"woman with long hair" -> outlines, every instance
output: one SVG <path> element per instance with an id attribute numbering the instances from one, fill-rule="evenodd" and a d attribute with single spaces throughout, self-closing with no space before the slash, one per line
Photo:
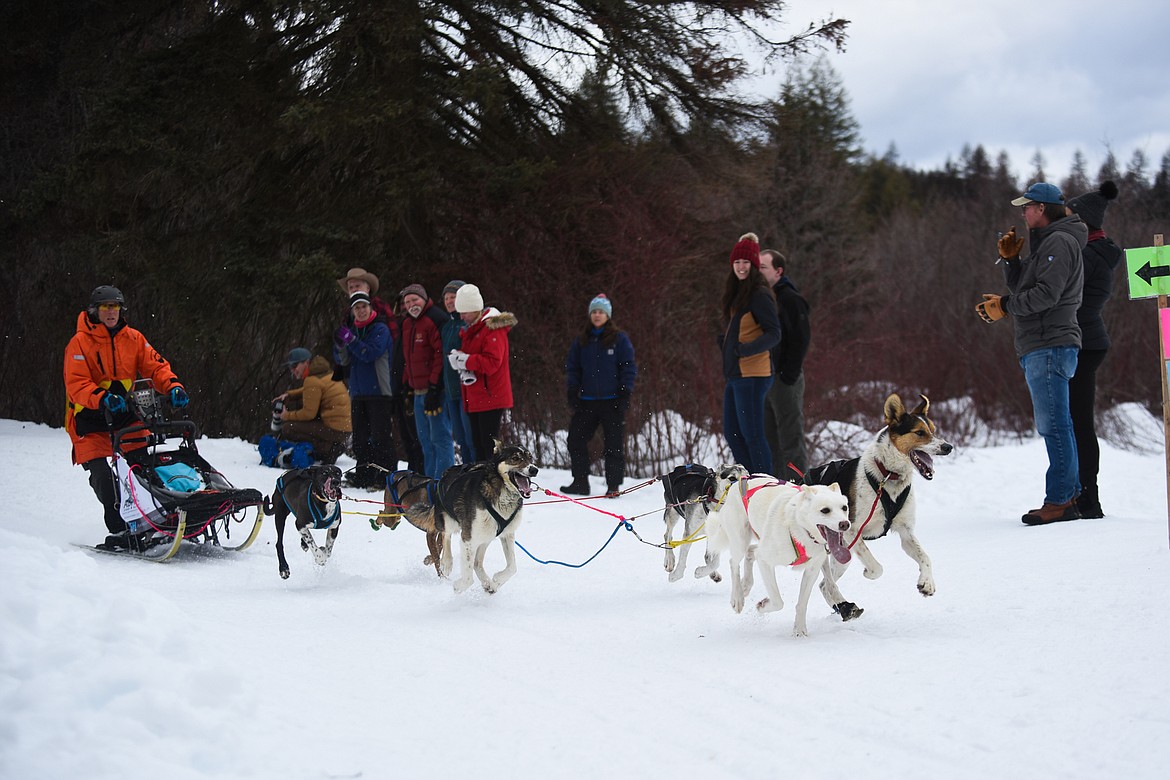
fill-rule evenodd
<path id="1" fill-rule="evenodd" d="M 724 328 L 720 341 L 726 385 L 723 406 L 724 435 L 736 461 L 753 473 L 772 473 L 772 455 L 764 430 L 765 396 L 774 378 L 770 350 L 780 342 L 780 327 L 774 293 L 760 272 L 759 241 L 755 234 L 747 233 L 740 238 L 730 254 L 731 270 L 726 281 L 721 303 Z"/>

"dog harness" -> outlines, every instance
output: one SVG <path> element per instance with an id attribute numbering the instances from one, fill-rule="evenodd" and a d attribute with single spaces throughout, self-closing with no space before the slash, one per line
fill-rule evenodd
<path id="1" fill-rule="evenodd" d="M 453 483 L 465 477 L 481 464 L 471 464 L 461 468 L 447 482 L 446 475 L 450 470 L 438 481 L 438 488 L 435 493 L 439 505 L 448 516 L 453 518 L 457 515 L 451 510 L 445 498 L 445 493 L 450 490 Z M 495 521 L 497 525 L 496 537 L 500 535 L 512 521 L 523 507 L 523 496 L 518 497 L 518 505 L 508 518 L 503 517 L 487 499 L 480 494 L 485 508 Z"/>
<path id="2" fill-rule="evenodd" d="M 306 503 L 309 509 L 313 528 L 317 530 L 330 529 L 341 520 L 340 501 L 330 501 L 314 492 L 311 484 Z M 277 489 L 284 500 L 285 486 L 284 479 L 291 471 L 278 477 Z M 300 519 L 296 508 L 293 504 L 285 500 L 285 504 L 289 506 L 295 518 Z M 296 470 L 302 473 L 307 473 L 307 470 Z M 331 504 L 332 510 L 328 509 Z"/>
<path id="3" fill-rule="evenodd" d="M 675 491 L 675 481 L 689 477 L 703 478 L 702 489 L 703 498 L 700 502 L 706 515 L 710 513 L 710 504 L 714 499 L 714 492 L 716 481 L 714 472 L 711 468 L 698 464 L 688 463 L 677 467 L 669 474 L 662 477 L 668 496 L 668 500 L 679 516 L 685 518 L 683 507 L 684 502 L 678 501 Z"/>
<path id="4" fill-rule="evenodd" d="M 900 479 L 900 475 L 885 468 L 881 461 L 875 461 L 882 476 L 881 482 L 867 470 L 866 477 L 870 486 L 880 498 L 881 504 L 886 518 L 882 532 L 877 538 L 884 537 L 888 532 L 896 515 L 901 511 L 910 495 L 910 489 L 909 485 L 895 500 L 883 487 L 885 482 Z"/>
<path id="5" fill-rule="evenodd" d="M 387 483 L 391 496 L 392 504 L 397 507 L 401 507 L 403 498 L 415 491 L 425 488 L 428 503 L 434 504 L 435 500 L 435 488 L 436 480 L 430 479 L 424 483 L 418 484 L 401 493 L 399 492 L 400 476 L 414 474 L 411 470 L 399 470 L 392 473 L 387 479 Z"/>
<path id="6" fill-rule="evenodd" d="M 753 478 L 757 478 L 764 477 L 771 478 L 771 475 L 766 475 L 755 474 L 740 478 L 740 489 L 745 515 L 747 518 L 749 510 L 748 505 L 750 499 L 754 493 L 764 488 L 786 484 L 782 481 L 773 479 L 772 481 L 750 488 L 745 487 L 747 481 Z M 760 535 L 751 525 L 749 520 L 748 526 L 757 540 L 760 539 Z"/>

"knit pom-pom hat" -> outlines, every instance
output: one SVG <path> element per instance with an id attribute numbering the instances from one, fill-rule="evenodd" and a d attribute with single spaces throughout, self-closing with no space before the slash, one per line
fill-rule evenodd
<path id="1" fill-rule="evenodd" d="M 737 259 L 747 259 L 758 270 L 760 266 L 759 247 L 759 240 L 756 234 L 749 232 L 740 237 L 730 254 L 730 263 L 734 264 Z"/>
<path id="2" fill-rule="evenodd" d="M 1069 200 L 1066 205 L 1088 225 L 1093 228 L 1102 229 L 1106 210 L 1110 204 L 1118 195 L 1118 186 L 1112 181 L 1104 181 L 1097 190 L 1088 192 Z"/>
<path id="3" fill-rule="evenodd" d="M 599 310 L 605 313 L 607 317 L 612 318 L 613 307 L 611 302 L 604 293 L 600 293 L 590 301 L 588 312 L 590 315 L 594 310 Z"/>

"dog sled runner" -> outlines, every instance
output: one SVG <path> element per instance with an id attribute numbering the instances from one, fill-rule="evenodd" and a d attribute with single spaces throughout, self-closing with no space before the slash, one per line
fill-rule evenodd
<path id="1" fill-rule="evenodd" d="M 112 434 L 113 451 L 112 468 L 120 511 L 130 535 L 139 541 L 139 550 L 112 550 L 93 548 L 97 552 L 133 557 L 160 563 L 173 559 L 184 542 L 210 546 L 229 551 L 243 551 L 256 540 L 264 517 L 264 497 L 257 489 L 237 488 L 199 453 L 196 443 L 199 433 L 195 423 L 187 419 L 166 420 L 162 411 L 163 405 L 150 380 L 138 380 L 130 394 L 130 406 L 139 421 Z M 141 442 L 145 433 L 146 447 L 127 449 L 125 442 Z"/>

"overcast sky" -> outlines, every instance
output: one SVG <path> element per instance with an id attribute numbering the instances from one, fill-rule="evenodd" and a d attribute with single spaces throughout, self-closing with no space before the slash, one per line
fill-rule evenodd
<path id="1" fill-rule="evenodd" d="M 924 2 L 913 0 L 794 0 L 788 6 L 785 29 L 790 35 L 813 20 L 840 16 L 851 21 L 845 52 L 827 55 L 849 94 L 866 151 L 881 155 L 894 142 L 903 165 L 934 169 L 959 156 L 964 144 L 982 144 L 992 158 L 1006 150 L 1018 178 L 1028 178 L 1036 150 L 1043 152 L 1050 180 L 1066 175 L 1076 148 L 1085 153 L 1089 178 L 1094 180 L 1108 150 L 1112 149 L 1123 172 L 1136 148 L 1145 151 L 1151 177 L 1170 145 L 1170 3 L 1137 0 L 1042 2 L 979 0 L 964 2 Z M 761 82 L 766 95 L 774 96 L 784 76 L 780 71 Z"/>

